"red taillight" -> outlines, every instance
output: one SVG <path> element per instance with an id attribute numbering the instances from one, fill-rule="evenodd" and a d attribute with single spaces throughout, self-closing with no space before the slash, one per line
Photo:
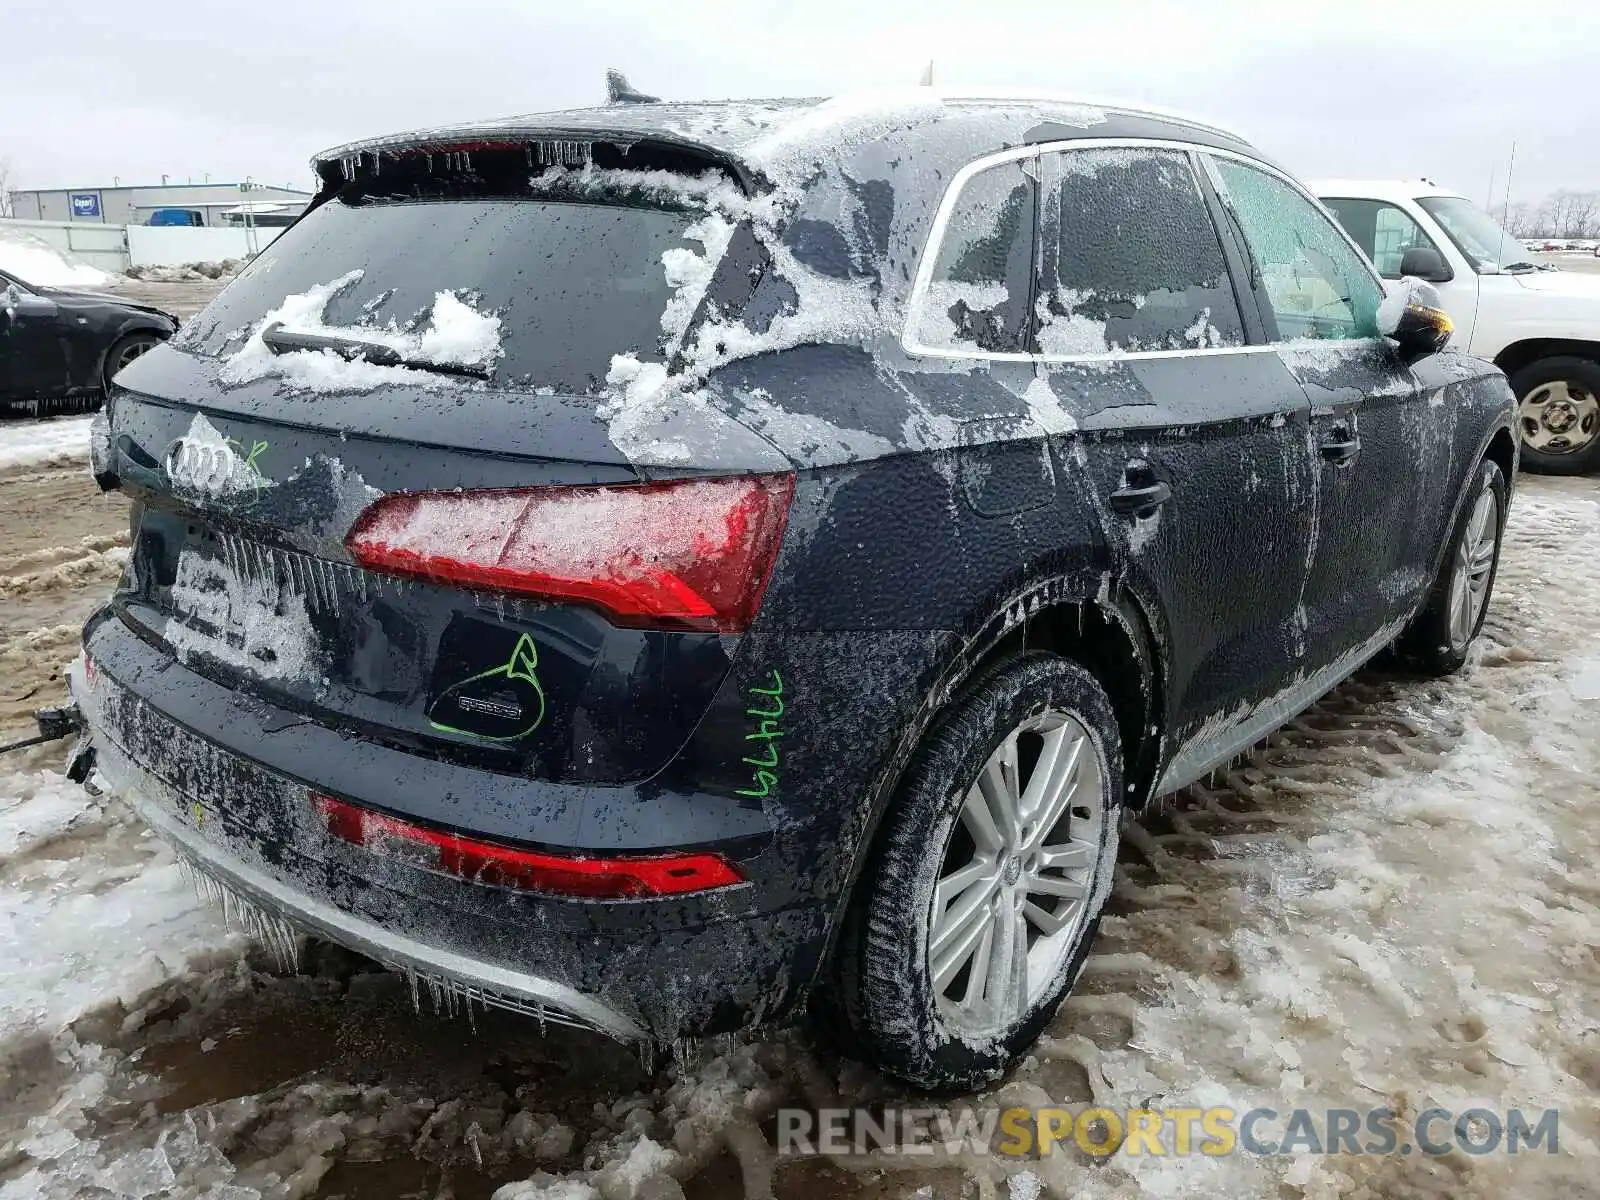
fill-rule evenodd
<path id="1" fill-rule="evenodd" d="M 361 515 L 345 541 L 349 552 L 363 567 L 474 588 L 594 604 L 620 624 L 739 632 L 747 627 L 756 614 L 781 538 L 794 485 L 793 475 L 691 479 L 655 484 L 393 494 L 376 502 Z"/>
<path id="2" fill-rule="evenodd" d="M 634 858 L 578 858 L 528 851 L 432 830 L 313 791 L 310 798 L 333 838 L 473 882 L 586 899 L 629 899 L 674 896 L 744 883 L 744 877 L 721 856 L 711 853 Z"/>

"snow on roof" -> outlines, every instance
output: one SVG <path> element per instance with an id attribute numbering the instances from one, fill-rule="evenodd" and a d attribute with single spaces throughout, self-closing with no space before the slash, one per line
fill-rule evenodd
<path id="1" fill-rule="evenodd" d="M 0 269 L 27 284 L 42 287 L 99 287 L 111 282 L 112 276 L 26 230 L 0 226 Z"/>
<path id="2" fill-rule="evenodd" d="M 240 204 L 222 208 L 221 215 L 270 215 L 287 212 L 297 212 L 301 209 L 293 204 L 268 201 Z M 202 205 L 202 207 L 215 207 L 211 205 Z"/>
<path id="3" fill-rule="evenodd" d="M 1319 197 L 1401 200 L 1432 196 L 1455 196 L 1460 194 L 1418 178 L 1414 179 L 1386 179 L 1372 180 L 1328 179 L 1309 181 L 1308 186 Z"/>
<path id="4" fill-rule="evenodd" d="M 1167 110 L 1125 102 L 991 90 L 980 92 L 911 87 L 850 94 L 829 98 L 646 103 L 600 106 L 506 117 L 378 137 L 331 148 L 315 156 L 312 166 L 396 147 L 456 143 L 496 137 L 582 138 L 587 132 L 608 139 L 655 140 L 699 145 L 755 164 L 771 160 L 780 146 L 792 152 L 834 146 L 839 137 L 886 124 L 929 122 L 955 113 L 1029 115 L 1040 122 L 1085 127 L 1104 122 L 1112 116 L 1139 118 L 1181 126 L 1241 143 L 1245 140 L 1233 131 Z"/>

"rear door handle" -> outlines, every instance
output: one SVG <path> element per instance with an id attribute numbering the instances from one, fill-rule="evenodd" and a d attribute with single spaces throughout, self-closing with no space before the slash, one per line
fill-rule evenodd
<path id="1" fill-rule="evenodd" d="M 1141 518 L 1152 515 L 1171 498 L 1172 490 L 1167 482 L 1155 481 L 1137 485 L 1126 486 L 1112 493 L 1110 497 L 1111 506 L 1115 511 Z"/>
<path id="2" fill-rule="evenodd" d="M 1321 443 L 1320 450 L 1323 457 L 1337 466 L 1347 465 L 1355 460 L 1360 451 L 1360 439 L 1351 435 L 1347 430 L 1336 431 L 1333 436 Z"/>

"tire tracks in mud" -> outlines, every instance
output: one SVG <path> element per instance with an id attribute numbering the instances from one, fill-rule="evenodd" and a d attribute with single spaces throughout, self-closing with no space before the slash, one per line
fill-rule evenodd
<path id="1" fill-rule="evenodd" d="M 117 579 L 128 559 L 127 536 L 123 535 L 85 537 L 78 546 L 56 547 L 8 561 L 0 559 L 0 600 L 36 596 L 46 593 L 67 592 L 90 585 L 112 583 Z"/>
<path id="2" fill-rule="evenodd" d="M 1033 1053 L 993 1092 L 945 1102 L 946 1108 L 1233 1103 L 1392 1105 L 1403 1112 L 1475 1095 L 1574 1113 L 1562 1134 L 1600 1142 L 1592 1100 L 1600 1085 L 1600 968 L 1595 958 L 1600 853 L 1584 824 L 1597 800 L 1594 722 L 1600 710 L 1574 693 L 1565 665 L 1600 648 L 1571 614 L 1600 612 L 1600 500 L 1523 481 L 1482 646 L 1468 672 L 1449 681 L 1415 681 L 1377 663 L 1226 768 L 1126 827 L 1113 897 L 1081 982 Z M 929 1104 L 868 1071 L 826 1058 L 793 1033 L 756 1038 L 652 1078 L 621 1047 L 565 1030 L 546 1039 L 532 1022 L 492 1012 L 464 1021 L 414 1013 L 401 981 L 320 947 L 309 974 L 282 976 L 261 957 L 202 965 L 75 1021 L 65 1052 L 14 1057 L 8 1108 L 52 1117 L 70 1139 L 0 1129 L 0 1185 L 44 1164 L 105 1179 L 144 1167 L 159 1139 L 176 1195 L 227 1182 L 276 1194 L 488 1194 L 511 1180 L 565 1178 L 607 1197 L 653 1196 L 847 1198 L 1019 1194 L 1009 1178 L 1026 1171 L 1020 1194 L 1087 1197 L 1152 1195 L 1485 1197 L 1515 1194 L 1571 1197 L 1587 1187 L 1568 1155 L 1546 1160 L 1337 1158 L 1292 1165 L 1286 1160 L 1091 1159 L 1071 1147 L 1039 1161 L 884 1154 L 788 1162 L 774 1160 L 772 1113 L 778 1105 Z M 70 625 L 0 639 L 0 655 L 46 656 Z"/>
<path id="3" fill-rule="evenodd" d="M 27 726 L 33 709 L 65 700 L 64 666 L 72 659 L 81 623 L 105 597 L 128 559 L 127 501 L 118 496 L 96 495 L 81 463 L 65 467 L 33 467 L 0 472 L 0 670 L 0 730 L 10 734 Z"/>

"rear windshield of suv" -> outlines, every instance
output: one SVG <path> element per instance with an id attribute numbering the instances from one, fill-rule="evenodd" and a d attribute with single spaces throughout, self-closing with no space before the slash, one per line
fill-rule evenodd
<path id="1" fill-rule="evenodd" d="M 602 389 L 613 355 L 632 353 L 644 361 L 663 359 L 662 315 L 672 294 L 661 256 L 672 248 L 702 249 L 682 236 L 697 214 L 669 209 L 544 199 L 452 199 L 350 203 L 336 197 L 281 234 L 197 319 L 184 348 L 217 357 L 238 349 L 243 333 L 292 296 L 360 269 L 361 278 L 332 297 L 322 317 L 328 327 L 407 325 L 427 315 L 438 292 L 449 291 L 501 317 L 503 355 L 493 375 L 498 386 L 551 387 L 562 392 L 593 393 Z"/>

